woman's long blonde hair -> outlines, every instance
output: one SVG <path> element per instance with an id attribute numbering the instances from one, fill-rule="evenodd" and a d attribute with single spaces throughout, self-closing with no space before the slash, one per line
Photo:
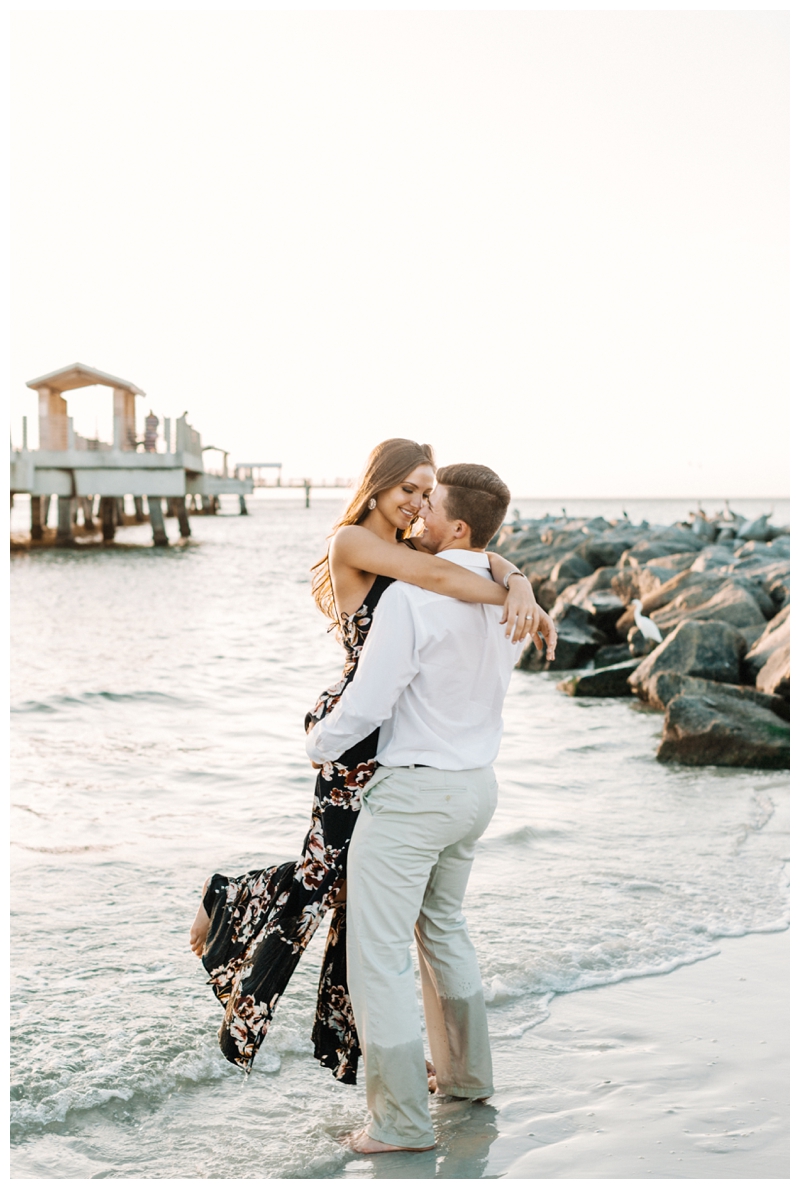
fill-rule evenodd
<path id="1" fill-rule="evenodd" d="M 360 524 L 369 512 L 368 503 L 382 492 L 399 484 L 420 465 L 429 465 L 436 470 L 431 446 L 400 438 L 391 438 L 380 443 L 372 450 L 354 493 L 345 510 L 331 530 L 330 537 L 342 526 Z M 313 598 L 322 612 L 336 624 L 338 619 L 326 553 L 311 569 Z M 410 527 L 405 530 L 397 530 L 398 539 L 409 536 Z"/>

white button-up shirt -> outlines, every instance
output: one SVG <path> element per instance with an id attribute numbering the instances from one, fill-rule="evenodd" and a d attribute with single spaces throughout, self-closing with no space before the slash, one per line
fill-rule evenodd
<path id="1" fill-rule="evenodd" d="M 463 602 L 397 581 L 382 594 L 354 676 L 335 708 L 307 734 L 306 751 L 316 764 L 335 759 L 380 726 L 377 760 L 386 767 L 419 764 L 446 770 L 463 770 L 491 765 L 498 753 L 503 729 L 502 706 L 512 670 L 523 644 L 512 645 L 500 623 L 501 607 Z M 485 574 L 491 580 L 487 554 L 458 548 L 443 551 L 437 556 Z"/>

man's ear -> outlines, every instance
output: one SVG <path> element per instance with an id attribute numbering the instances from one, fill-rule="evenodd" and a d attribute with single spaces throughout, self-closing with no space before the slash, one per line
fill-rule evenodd
<path id="1" fill-rule="evenodd" d="M 453 536 L 457 539 L 464 539 L 464 537 L 468 536 L 470 532 L 469 526 L 463 520 L 458 520 L 454 522 L 452 532 Z"/>

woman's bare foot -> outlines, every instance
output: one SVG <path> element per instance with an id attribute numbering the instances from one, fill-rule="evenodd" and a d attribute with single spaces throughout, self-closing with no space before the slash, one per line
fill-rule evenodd
<path id="1" fill-rule="evenodd" d="M 434 1094 L 438 1091 L 438 1086 L 436 1076 L 436 1071 L 432 1063 L 426 1060 L 426 1066 L 428 1086 L 429 1093 Z"/>
<path id="2" fill-rule="evenodd" d="M 203 905 L 203 901 L 208 885 L 208 878 L 204 884 L 199 908 L 190 930 L 190 947 L 198 958 L 202 958 L 204 948 L 210 925 L 210 919 Z"/>
<path id="3" fill-rule="evenodd" d="M 422 1148 L 414 1148 L 392 1145 L 370 1138 L 366 1128 L 344 1137 L 342 1142 L 359 1154 L 376 1154 L 384 1152 L 394 1152 L 401 1151 L 418 1152 L 432 1150 L 436 1145 L 432 1145 Z"/>

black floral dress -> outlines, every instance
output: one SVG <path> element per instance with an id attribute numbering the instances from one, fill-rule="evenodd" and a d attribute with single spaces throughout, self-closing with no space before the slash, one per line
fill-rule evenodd
<path id="1" fill-rule="evenodd" d="M 218 1040 L 224 1056 L 248 1071 L 265 1036 L 280 997 L 325 912 L 334 907 L 323 963 L 313 1035 L 316 1058 L 344 1083 L 355 1084 L 359 1047 L 346 980 L 346 904 L 332 905 L 346 876 L 347 851 L 360 807 L 362 789 L 375 772 L 378 730 L 320 769 L 317 775 L 310 828 L 299 860 L 233 877 L 215 874 L 210 879 L 203 901 L 211 922 L 202 960 L 215 994 L 226 1009 Z M 342 640 L 348 657 L 340 681 L 323 693 L 306 720 L 306 731 L 331 711 L 354 676 L 378 600 L 394 579 L 378 576 L 357 613 L 341 617 Z"/>

